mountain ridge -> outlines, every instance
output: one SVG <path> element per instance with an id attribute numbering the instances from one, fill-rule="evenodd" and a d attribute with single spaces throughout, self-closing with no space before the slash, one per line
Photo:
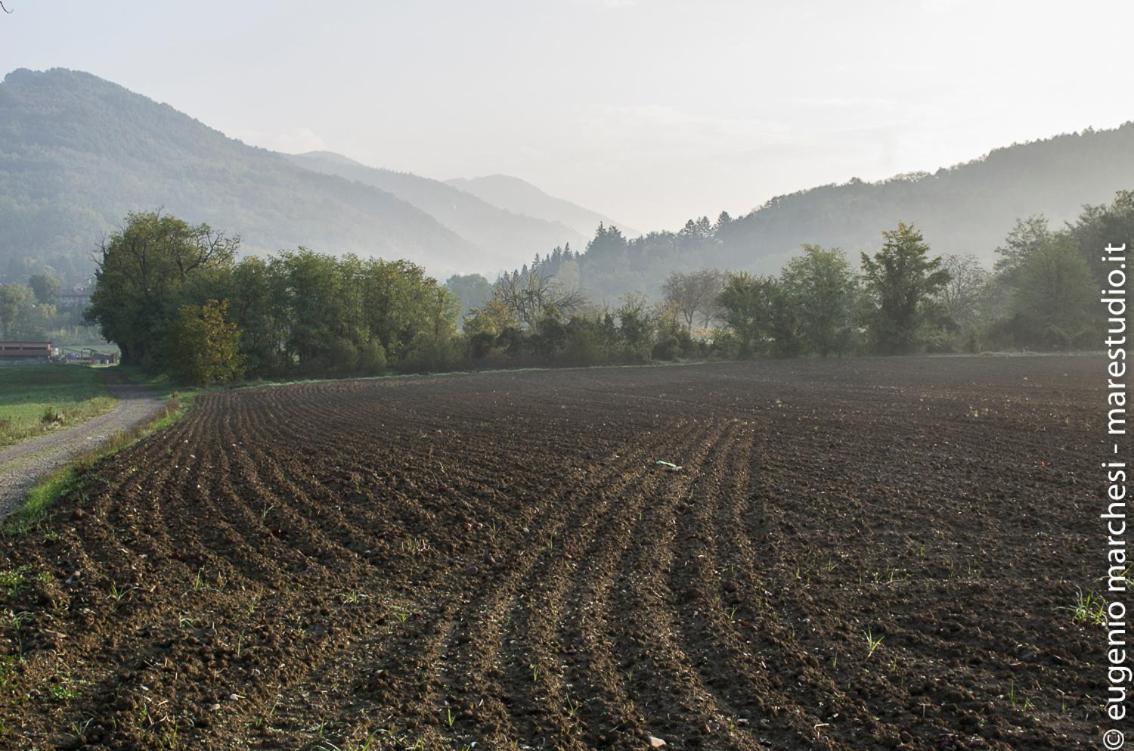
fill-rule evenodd
<path id="1" fill-rule="evenodd" d="M 628 242 L 608 234 L 589 242 L 585 253 L 543 264 L 541 273 L 559 274 L 559 265 L 569 264 L 568 276 L 596 300 L 612 301 L 631 291 L 656 297 L 668 272 L 711 268 L 773 274 L 806 243 L 844 249 L 857 266 L 857 253 L 878 250 L 882 232 L 904 222 L 918 227 L 935 255 L 973 254 L 988 268 L 996 258 L 995 251 L 1019 219 L 1043 213 L 1055 227 L 1077 218 L 1086 205 L 1109 204 L 1117 191 L 1134 189 L 1134 120 L 1111 129 L 1091 128 L 991 150 L 983 156 L 929 173 L 907 174 L 872 182 L 853 179 L 845 183 L 823 185 L 772 198 L 751 212 L 723 223 L 692 219 L 681 232 L 653 232 Z"/>
<path id="2" fill-rule="evenodd" d="M 93 268 L 90 257 L 103 237 L 117 229 L 127 212 L 161 208 L 195 223 L 206 222 L 218 229 L 241 236 L 245 252 L 260 253 L 303 245 L 315 249 L 412 260 L 437 273 L 479 269 L 504 262 L 503 256 L 490 264 L 478 262 L 479 249 L 416 207 L 385 190 L 299 167 L 281 154 L 245 144 L 167 105 L 89 73 L 58 68 L 40 72 L 22 68 L 9 72 L 0 84 L 0 275 L 17 281 L 47 265 L 68 280 L 80 279 Z"/>
<path id="3" fill-rule="evenodd" d="M 444 226 L 481 249 L 503 268 L 507 259 L 525 259 L 537 252 L 570 243 L 578 246 L 585 242 L 586 236 L 562 224 L 528 216 L 493 205 L 476 196 L 442 182 L 414 174 L 366 165 L 336 152 L 319 151 L 285 155 L 291 162 L 310 170 L 340 177 L 384 190 L 427 213 Z"/>
<path id="4" fill-rule="evenodd" d="M 636 230 L 604 214 L 592 210 L 570 201 L 551 195 L 534 184 L 514 176 L 497 173 L 473 178 L 455 178 L 444 181 L 449 185 L 476 196 L 489 203 L 521 214 L 559 222 L 571 227 L 587 238 L 591 237 L 599 224 L 616 226 L 625 234 L 633 236 L 641 234 Z"/>

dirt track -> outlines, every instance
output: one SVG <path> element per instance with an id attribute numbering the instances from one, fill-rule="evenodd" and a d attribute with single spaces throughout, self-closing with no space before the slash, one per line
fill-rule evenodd
<path id="1" fill-rule="evenodd" d="M 206 395 L 185 421 L 102 464 L 83 492 L 61 502 L 43 528 L 0 549 L 24 582 L 8 591 L 2 649 L 11 655 L 0 697 L 1 744 L 125 749 L 428 748 L 646 748 L 652 735 L 672 749 L 1093 749 L 1101 701 L 1101 630 L 1072 622 L 1068 606 L 1097 579 L 1097 361 L 1049 358 L 851 360 L 470 375 L 314 384 Z"/>
<path id="2" fill-rule="evenodd" d="M 111 435 L 128 430 L 150 418 L 162 408 L 162 399 L 149 389 L 126 383 L 110 383 L 107 387 L 109 394 L 119 401 L 110 411 L 72 427 L 58 430 L 0 449 L 0 519 L 12 512 L 37 481 L 54 470 L 72 461 L 78 456 L 94 448 Z"/>

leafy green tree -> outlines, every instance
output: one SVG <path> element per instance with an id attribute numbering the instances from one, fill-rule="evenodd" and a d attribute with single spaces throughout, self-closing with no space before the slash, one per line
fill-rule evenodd
<path id="1" fill-rule="evenodd" d="M 299 247 L 297 251 L 281 253 L 278 270 L 282 275 L 282 286 L 288 308 L 289 325 L 286 346 L 288 360 L 295 363 L 299 371 L 307 373 L 351 373 L 357 370 L 362 321 L 358 286 L 351 283 L 351 272 L 358 270 L 358 258 L 348 257 L 340 260 Z"/>
<path id="2" fill-rule="evenodd" d="M 1069 225 L 1067 231 L 1082 256 L 1088 263 L 1095 275 L 1096 280 L 1101 284 L 1104 280 L 1106 264 L 1101 260 L 1103 248 L 1109 244 L 1127 244 L 1128 248 L 1134 248 L 1134 190 L 1124 190 L 1116 193 L 1115 198 L 1110 205 L 1086 206 L 1074 224 Z"/>
<path id="3" fill-rule="evenodd" d="M 655 322 L 645 301 L 641 296 L 630 294 L 625 297 L 616 312 L 619 324 L 619 335 L 627 355 L 631 360 L 640 361 L 648 360 L 653 346 Z"/>
<path id="4" fill-rule="evenodd" d="M 53 275 L 46 273 L 40 273 L 30 276 L 28 286 L 32 289 L 37 303 L 41 305 L 55 306 L 58 301 L 60 286 L 59 280 Z"/>
<path id="5" fill-rule="evenodd" d="M 1014 272 L 1012 290 L 1010 328 L 1019 344 L 1031 347 L 1064 349 L 1085 344 L 1090 339 L 1095 287 L 1089 266 L 1070 236 L 1061 234 L 1052 237 L 1022 258 Z"/>
<path id="6" fill-rule="evenodd" d="M 278 258 L 267 260 L 254 255 L 241 260 L 233 270 L 229 288 L 224 296 L 229 302 L 229 316 L 241 329 L 240 343 L 242 356 L 248 372 L 258 375 L 287 374 L 291 364 L 283 345 L 288 339 L 290 323 L 286 302 L 288 298 L 283 280 L 282 263 Z"/>
<path id="7" fill-rule="evenodd" d="M 768 350 L 773 355 L 779 357 L 796 357 L 803 351 L 804 344 L 803 335 L 803 320 L 801 314 L 801 302 L 795 291 L 784 284 L 781 279 L 769 278 L 766 285 L 767 325 Z"/>
<path id="8" fill-rule="evenodd" d="M 227 303 L 209 299 L 202 305 L 185 304 L 180 307 L 170 330 L 170 363 L 173 374 L 178 380 L 191 385 L 203 386 L 235 381 L 243 375 L 244 369 L 239 346 L 240 332 L 236 324 L 227 319 Z"/>
<path id="9" fill-rule="evenodd" d="M 739 355 L 744 358 L 755 354 L 763 349 L 768 338 L 772 337 L 773 301 L 778 284 L 774 278 L 753 276 L 744 272 L 728 274 L 719 297 L 723 319 L 736 335 L 739 342 Z"/>
<path id="10" fill-rule="evenodd" d="M 21 339 L 42 336 L 42 331 L 38 326 L 33 292 L 28 286 L 17 284 L 0 284 L 0 336 L 5 339 Z"/>
<path id="11" fill-rule="evenodd" d="M 113 234 L 102 247 L 87 319 L 98 324 L 102 335 L 119 346 L 124 363 L 139 364 L 150 370 L 161 371 L 167 364 L 167 339 L 171 325 L 185 299 L 183 293 L 195 277 L 231 267 L 239 241 L 214 231 L 206 224 L 192 226 L 178 218 L 156 212 L 128 214 L 126 228 Z"/>
<path id="12" fill-rule="evenodd" d="M 434 283 L 418 293 L 418 319 L 421 323 L 410 342 L 409 350 L 404 363 L 406 369 L 419 371 L 448 370 L 459 366 L 462 358 L 461 348 L 456 339 L 456 324 L 461 303 L 444 288 Z"/>
<path id="13" fill-rule="evenodd" d="M 949 280 L 949 273 L 941 267 L 942 261 L 940 257 L 929 258 L 929 248 L 922 236 L 914 227 L 900 223 L 897 229 L 883 232 L 883 248 L 872 256 L 862 253 L 862 264 L 866 285 L 873 303 L 868 322 L 877 351 L 886 354 L 908 353 L 917 347 L 922 327 L 931 317 L 935 296 Z"/>
<path id="14" fill-rule="evenodd" d="M 831 354 L 846 352 L 853 337 L 853 312 L 855 296 L 855 280 L 845 256 L 839 249 L 824 249 L 816 245 L 804 245 L 802 256 L 795 257 L 786 265 L 781 275 L 784 298 L 781 305 L 796 306 L 802 347 L 826 357 Z"/>
<path id="15" fill-rule="evenodd" d="M 459 302 L 459 318 L 463 321 L 472 310 L 479 308 L 489 301 L 493 293 L 493 286 L 482 274 L 468 274 L 466 275 L 452 275 L 445 283 L 445 287 Z"/>

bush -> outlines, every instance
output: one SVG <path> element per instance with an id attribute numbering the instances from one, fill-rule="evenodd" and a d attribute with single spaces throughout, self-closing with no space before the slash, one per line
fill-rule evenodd
<path id="1" fill-rule="evenodd" d="M 46 425 L 62 425 L 65 421 L 65 414 L 60 410 L 53 406 L 47 406 L 41 416 L 41 422 Z M 3 421 L 6 423 L 9 421 Z"/>
<path id="2" fill-rule="evenodd" d="M 698 346 L 686 328 L 673 318 L 662 318 L 658 323 L 656 341 L 651 352 L 653 359 L 661 360 L 674 360 L 696 356 L 698 352 Z"/>
<path id="3" fill-rule="evenodd" d="M 358 370 L 367 375 L 379 375 L 385 372 L 387 365 L 386 353 L 381 344 L 374 340 L 362 344 L 358 354 Z"/>

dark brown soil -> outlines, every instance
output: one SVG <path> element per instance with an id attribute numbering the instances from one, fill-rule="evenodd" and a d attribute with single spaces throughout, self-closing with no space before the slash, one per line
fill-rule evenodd
<path id="1" fill-rule="evenodd" d="M 30 535 L 1 542 L 0 745 L 6 748 L 190 749 L 587 748 L 644 749 L 653 735 L 672 749 L 1069 749 L 1094 747 L 1102 699 L 1102 630 L 1071 618 L 1077 591 L 1099 588 L 1099 361 L 1088 357 L 875 359 L 501 373 L 309 384 L 210 394 L 182 422 L 106 461 Z"/>

